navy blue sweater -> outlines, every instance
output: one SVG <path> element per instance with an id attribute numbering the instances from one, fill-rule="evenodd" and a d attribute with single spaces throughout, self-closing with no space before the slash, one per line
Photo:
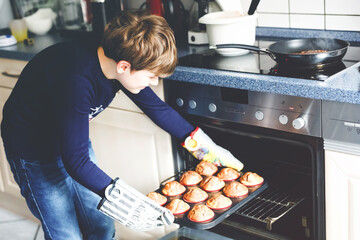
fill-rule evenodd
<path id="1" fill-rule="evenodd" d="M 89 121 L 109 105 L 117 92 L 121 90 L 160 127 L 179 139 L 186 137 L 195 128 L 165 103 L 148 87 L 144 89 L 138 94 L 129 93 L 117 80 L 110 80 L 105 77 L 101 69 L 97 54 L 96 46 L 80 44 L 74 41 L 67 41 L 52 46 L 39 53 L 27 64 L 3 109 L 3 120 L 1 124 L 1 133 L 6 151 L 13 156 L 31 160 L 54 161 L 56 156 L 61 156 L 65 167 L 70 176 L 81 184 L 99 195 L 103 197 L 105 187 L 111 183 L 112 179 L 94 164 L 90 161 L 88 149 L 89 135 Z"/>

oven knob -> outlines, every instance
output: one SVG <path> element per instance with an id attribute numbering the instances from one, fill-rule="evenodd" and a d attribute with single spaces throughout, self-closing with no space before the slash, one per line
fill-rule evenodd
<path id="1" fill-rule="evenodd" d="M 305 125 L 305 120 L 303 118 L 299 117 L 300 118 L 295 118 L 297 119 L 293 120 L 292 124 L 295 129 L 300 129 L 304 127 Z"/>
<path id="2" fill-rule="evenodd" d="M 194 100 L 190 100 L 189 102 L 189 106 L 191 109 L 195 109 L 197 104 L 196 103 Z"/>
<path id="3" fill-rule="evenodd" d="M 181 98 L 177 98 L 176 100 L 176 104 L 180 107 L 182 107 L 184 103 L 183 99 Z"/>
<path id="4" fill-rule="evenodd" d="M 285 115 L 283 114 L 279 116 L 279 121 L 282 125 L 286 125 L 288 122 L 288 117 Z"/>
<path id="5" fill-rule="evenodd" d="M 261 111 L 256 111 L 255 114 L 255 118 L 260 121 L 264 119 L 264 113 Z"/>
<path id="6" fill-rule="evenodd" d="M 216 112 L 217 108 L 217 107 L 214 103 L 210 103 L 208 107 L 210 112 Z"/>

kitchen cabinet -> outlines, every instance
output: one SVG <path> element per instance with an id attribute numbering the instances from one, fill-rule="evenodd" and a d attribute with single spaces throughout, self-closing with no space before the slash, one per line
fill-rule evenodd
<path id="1" fill-rule="evenodd" d="M 15 181 L 14 180 L 8 163 L 6 159 L 5 152 L 3 146 L 3 144 L 1 144 L 0 149 L 0 166 L 2 170 L 1 173 L 2 184 L 0 184 L 1 191 L 9 194 L 15 197 L 21 197 L 19 188 Z M 11 92 L 11 89 L 1 88 L 0 89 L 0 108 L 2 109 L 5 103 Z M 1 110 L 0 117 L 0 121 L 2 118 L 2 112 Z"/>
<path id="2" fill-rule="evenodd" d="M 161 182 L 174 174 L 174 166 L 171 147 L 171 142 L 170 135 L 153 123 L 124 93 L 120 91 L 108 108 L 91 121 L 90 126 L 90 136 L 97 160 L 100 167 L 113 178 L 119 177 L 136 189 L 144 194 L 146 194 L 159 188 Z M 177 224 L 145 232 L 137 232 L 116 223 L 117 239 L 156 239 L 178 228 Z M 159 97 L 163 99 L 163 86 L 161 80 L 158 86 L 151 88 L 156 92 Z"/>
<path id="3" fill-rule="evenodd" d="M 113 178 L 118 177 L 122 178 L 129 184 L 145 194 L 158 188 L 161 182 L 174 174 L 174 166 L 172 158 L 171 143 L 170 135 L 156 125 L 137 107 L 121 92 L 119 92 L 110 106 L 90 122 L 90 136 L 96 156 L 99 162 L 100 167 Z M 161 80 L 159 85 L 153 88 L 160 98 L 163 98 L 163 88 Z"/>
<path id="4" fill-rule="evenodd" d="M 353 240 L 360 239 L 360 232 L 359 228 L 360 224 L 360 204 L 359 206 L 360 198 L 360 171 L 360 155 L 356 155 L 327 150 L 325 152 L 325 175 L 326 207 L 326 240 L 344 239 Z"/>
<path id="5" fill-rule="evenodd" d="M 20 194 L 20 190 L 14 179 L 5 155 L 2 140 L 0 140 L 0 202 L 0 206 L 36 221 L 35 219 L 28 209 L 26 203 L 24 199 Z M 0 58 L 0 122 L 2 119 L 2 110 L 5 103 L 11 92 L 11 90 L 15 85 L 19 75 L 27 62 L 23 61 L 13 60 Z"/>
<path id="6" fill-rule="evenodd" d="M 23 61 L 8 59 L 0 58 L 0 87 L 13 88 L 15 85 L 19 75 L 27 63 L 27 61 Z"/>

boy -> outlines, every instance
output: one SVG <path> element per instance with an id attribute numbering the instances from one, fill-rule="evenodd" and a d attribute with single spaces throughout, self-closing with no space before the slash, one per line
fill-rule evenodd
<path id="1" fill-rule="evenodd" d="M 221 165 L 229 165 L 239 170 L 243 165 L 227 151 L 218 146 L 200 129 L 196 129 L 171 108 L 157 97 L 148 86 L 158 84 L 158 78 L 171 75 L 176 67 L 177 55 L 173 33 L 164 19 L 156 16 L 138 16 L 126 14 L 115 18 L 106 27 L 101 45 L 94 47 L 70 41 L 54 45 L 46 49 L 33 58 L 24 69 L 4 108 L 1 129 L 6 155 L 12 171 L 31 212 L 41 221 L 46 239 L 110 239 L 114 237 L 114 226 L 112 218 L 133 229 L 143 231 L 174 222 L 174 216 L 165 208 L 161 207 L 119 179 L 113 180 L 97 166 L 89 138 L 89 121 L 107 107 L 119 90 L 123 91 L 159 126 L 177 138 L 184 139 L 189 136 L 183 146 L 196 156 L 196 149 L 206 149 L 208 154 L 200 158 Z"/>

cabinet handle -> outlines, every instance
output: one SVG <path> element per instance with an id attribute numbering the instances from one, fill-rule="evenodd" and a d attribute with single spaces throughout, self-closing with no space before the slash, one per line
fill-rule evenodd
<path id="1" fill-rule="evenodd" d="M 5 71 L 1 73 L 3 75 L 7 77 L 18 78 L 20 77 L 20 74 L 12 74 Z"/>

